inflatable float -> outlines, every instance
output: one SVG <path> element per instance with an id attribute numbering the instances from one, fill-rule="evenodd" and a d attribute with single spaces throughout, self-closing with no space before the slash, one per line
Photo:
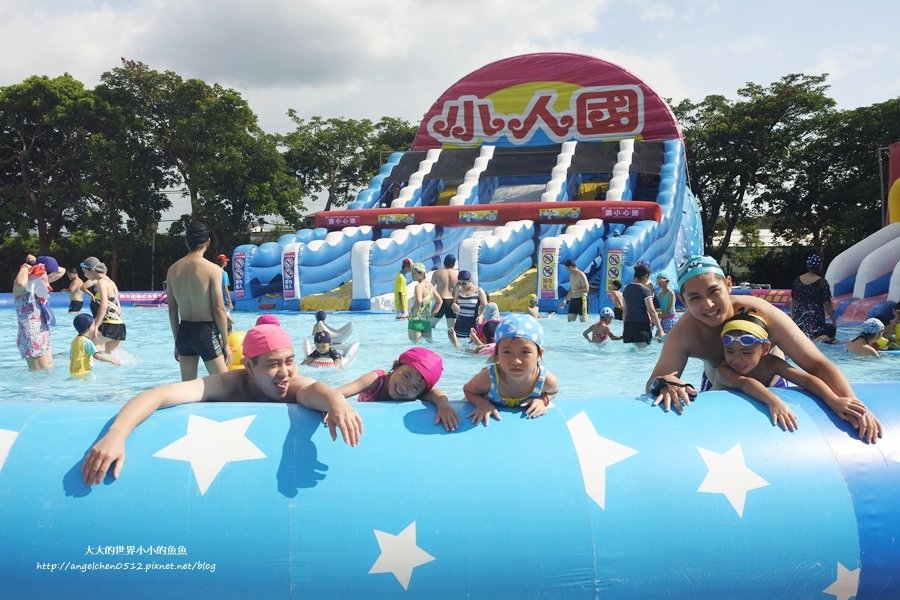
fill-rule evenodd
<path id="1" fill-rule="evenodd" d="M 341 362 L 341 366 L 345 367 L 351 363 L 356 356 L 359 346 L 359 342 L 355 342 L 351 344 L 332 343 L 332 347 L 336 349 L 342 356 Z M 312 361 L 308 366 L 321 367 L 335 367 L 333 359 L 326 357 L 322 357 Z M 313 341 L 307 338 L 304 341 L 305 356 L 309 356 L 315 349 L 315 345 Z"/>
<path id="2" fill-rule="evenodd" d="M 650 407 L 647 397 L 560 395 L 543 418 L 531 420 L 512 410 L 486 428 L 463 423 L 451 434 L 434 424 L 434 407 L 420 402 L 355 404 L 366 426 L 358 448 L 332 441 L 319 413 L 294 405 L 267 403 L 217 403 L 185 405 L 157 411 L 135 430 L 128 442 L 128 461 L 119 479 L 87 488 L 80 474 L 81 459 L 120 408 L 114 403 L 51 403 L 4 401 L 0 413 L 0 568 L 5 598 L 469 598 L 604 598 L 754 598 L 895 599 L 900 597 L 900 445 L 900 406 L 896 383 L 855 385 L 856 392 L 883 422 L 886 437 L 876 445 L 866 445 L 808 394 L 792 389 L 775 391 L 798 414 L 799 430 L 791 434 L 772 427 L 762 407 L 732 392 L 706 392 L 681 416 Z M 471 407 L 453 402 L 461 416 Z"/>
<path id="3" fill-rule="evenodd" d="M 337 344 L 343 343 L 349 336 L 353 329 L 353 322 L 348 322 L 338 328 L 333 328 L 321 322 L 323 324 L 316 327 L 324 327 L 331 337 L 332 343 Z"/>

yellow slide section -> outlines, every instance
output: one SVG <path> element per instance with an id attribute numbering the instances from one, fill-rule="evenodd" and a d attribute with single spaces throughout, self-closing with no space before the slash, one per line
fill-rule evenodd
<path id="1" fill-rule="evenodd" d="M 501 312 L 509 312 L 507 311 L 519 312 L 524 311 L 528 306 L 528 299 L 529 295 L 535 293 L 537 282 L 537 272 L 536 268 L 531 268 L 525 272 L 504 289 L 490 293 L 490 300 L 496 303 Z"/>
<path id="2" fill-rule="evenodd" d="M 334 290 L 324 293 L 305 296 L 301 298 L 301 310 L 306 311 L 313 311 L 324 310 L 326 311 L 349 310 L 351 295 L 351 290 L 352 282 L 348 281 Z"/>
<path id="3" fill-rule="evenodd" d="M 456 193 L 458 188 L 454 186 L 455 187 L 447 187 L 442 190 L 438 196 L 435 202 L 435 206 L 445 206 L 449 205 L 450 200 Z"/>
<path id="4" fill-rule="evenodd" d="M 888 199 L 889 223 L 893 223 L 900 222 L 900 179 L 896 179 L 893 183 L 889 191 Z"/>

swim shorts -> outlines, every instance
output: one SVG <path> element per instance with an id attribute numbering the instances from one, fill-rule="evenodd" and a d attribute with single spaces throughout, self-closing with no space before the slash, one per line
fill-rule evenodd
<path id="1" fill-rule="evenodd" d="M 568 314 L 574 315 L 587 316 L 588 303 L 586 297 L 581 297 L 579 298 L 574 298 L 570 299 L 568 307 Z"/>
<path id="2" fill-rule="evenodd" d="M 199 322 L 181 321 L 175 345 L 176 350 L 180 356 L 200 356 L 204 362 L 212 360 L 223 354 L 220 334 L 215 322 Z"/>
<path id="3" fill-rule="evenodd" d="M 445 317 L 448 319 L 457 319 L 457 314 L 452 308 L 453 298 L 442 298 L 442 303 L 441 307 L 438 312 L 434 316 L 434 318 L 439 320 L 440 318 Z"/>
<path id="4" fill-rule="evenodd" d="M 126 325 L 123 323 L 101 323 L 98 329 L 101 335 L 111 340 L 125 341 L 126 337 Z"/>
<path id="5" fill-rule="evenodd" d="M 622 308 L 618 307 L 613 307 L 614 315 L 615 320 L 619 320 L 619 321 L 623 320 L 623 312 Z"/>
<path id="6" fill-rule="evenodd" d="M 425 334 L 431 333 L 432 329 L 431 324 L 429 320 L 408 320 L 408 330 L 416 331 Z"/>
<path id="7" fill-rule="evenodd" d="M 75 301 L 71 301 L 69 305 L 68 312 L 72 313 L 76 312 L 80 312 L 83 308 L 84 304 L 84 300 L 79 300 Z"/>
<path id="8" fill-rule="evenodd" d="M 637 321 L 626 321 L 623 325 L 623 343 L 650 343 L 652 336 L 652 329 L 651 324 Z"/>

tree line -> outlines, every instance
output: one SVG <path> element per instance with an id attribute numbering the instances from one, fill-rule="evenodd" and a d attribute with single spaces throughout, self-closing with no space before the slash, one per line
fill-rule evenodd
<path id="1" fill-rule="evenodd" d="M 238 92 L 123 58 L 121 65 L 103 74 L 99 84 L 91 90 L 71 76 L 34 76 L 0 90 L 0 268 L 11 274 L 25 253 L 52 254 L 69 267 L 91 253 L 103 257 L 122 289 L 145 289 L 160 283 L 166 267 L 184 252 L 179 238 L 188 219 L 202 219 L 211 229 L 214 253 L 226 252 L 249 239 L 250 228 L 267 215 L 278 215 L 293 229 L 301 227 L 305 201 L 324 195 L 327 209 L 352 201 L 393 150 L 409 148 L 417 127 L 399 118 L 383 117 L 379 121 L 316 117 L 306 120 L 287 110 L 295 128 L 287 134 L 269 134 L 260 129 L 256 115 Z M 738 90 L 735 101 L 716 94 L 697 102 L 685 100 L 672 107 L 684 130 L 691 186 L 701 204 L 706 250 L 718 259 L 726 255 L 753 272 L 772 270 L 774 258 L 752 239 L 763 223 L 787 239 L 829 257 L 881 226 L 881 174 L 877 157 L 878 149 L 900 139 L 900 99 L 840 112 L 827 94 L 826 76 L 788 75 L 766 87 L 751 83 Z M 181 189 L 190 202 L 191 214 L 172 224 L 166 236 L 155 231 L 163 211 L 172 205 L 166 190 Z M 739 230 L 750 243 L 739 249 L 730 247 L 730 233 Z M 0 288 L 7 292 L 10 284 L 3 279 Z"/>

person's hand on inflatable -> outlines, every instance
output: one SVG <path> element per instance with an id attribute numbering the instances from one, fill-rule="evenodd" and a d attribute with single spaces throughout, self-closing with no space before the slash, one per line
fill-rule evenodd
<path id="1" fill-rule="evenodd" d="M 657 406 L 662 403 L 664 412 L 668 412 L 673 405 L 677 413 L 681 414 L 684 407 L 689 406 L 696 397 L 697 393 L 691 384 L 683 382 L 673 373 L 668 375 L 654 379 L 650 391 L 651 396 L 655 398 L 651 406 Z"/>
<path id="2" fill-rule="evenodd" d="M 877 443 L 878 438 L 881 438 L 883 434 L 881 424 L 871 412 L 867 411 L 859 420 L 859 424 L 857 428 L 860 440 L 864 441 L 871 444 Z"/>
<path id="3" fill-rule="evenodd" d="M 536 418 L 545 414 L 546 414 L 549 403 L 549 401 L 545 401 L 543 397 L 539 398 L 536 398 L 519 405 L 526 408 L 525 412 L 526 418 Z"/>
<path id="4" fill-rule="evenodd" d="M 840 418 L 853 424 L 854 428 L 858 429 L 860 421 L 868 411 L 866 407 L 861 401 L 856 398 L 848 397 L 837 397 L 833 400 L 826 400 L 826 402 L 835 414 Z"/>
<path id="5" fill-rule="evenodd" d="M 89 450 L 82 464 L 83 482 L 89 486 L 102 483 L 110 467 L 114 465 L 112 474 L 114 478 L 118 478 L 123 468 L 125 460 L 125 440 L 108 434 L 102 438 Z"/>
<path id="6" fill-rule="evenodd" d="M 459 416 L 449 403 L 449 401 L 446 396 L 442 396 L 443 401 L 435 403 L 437 413 L 433 424 L 441 424 L 447 432 L 454 431 L 458 428 L 459 422 Z"/>
<path id="7" fill-rule="evenodd" d="M 488 426 L 491 419 L 501 420 L 501 416 L 495 407 L 490 402 L 486 402 L 475 405 L 475 408 L 468 416 L 473 424 L 481 423 L 485 426 Z"/>
<path id="8" fill-rule="evenodd" d="M 363 424 L 359 415 L 346 401 L 333 405 L 325 415 L 324 422 L 329 429 L 333 441 L 337 439 L 337 430 L 340 430 L 343 441 L 353 447 L 357 446 L 363 433 Z"/>
<path id="9" fill-rule="evenodd" d="M 798 429 L 797 419 L 795 415 L 787 405 L 782 400 L 772 403 L 769 407 L 771 421 L 773 426 L 777 426 L 784 430 L 793 432 Z"/>

